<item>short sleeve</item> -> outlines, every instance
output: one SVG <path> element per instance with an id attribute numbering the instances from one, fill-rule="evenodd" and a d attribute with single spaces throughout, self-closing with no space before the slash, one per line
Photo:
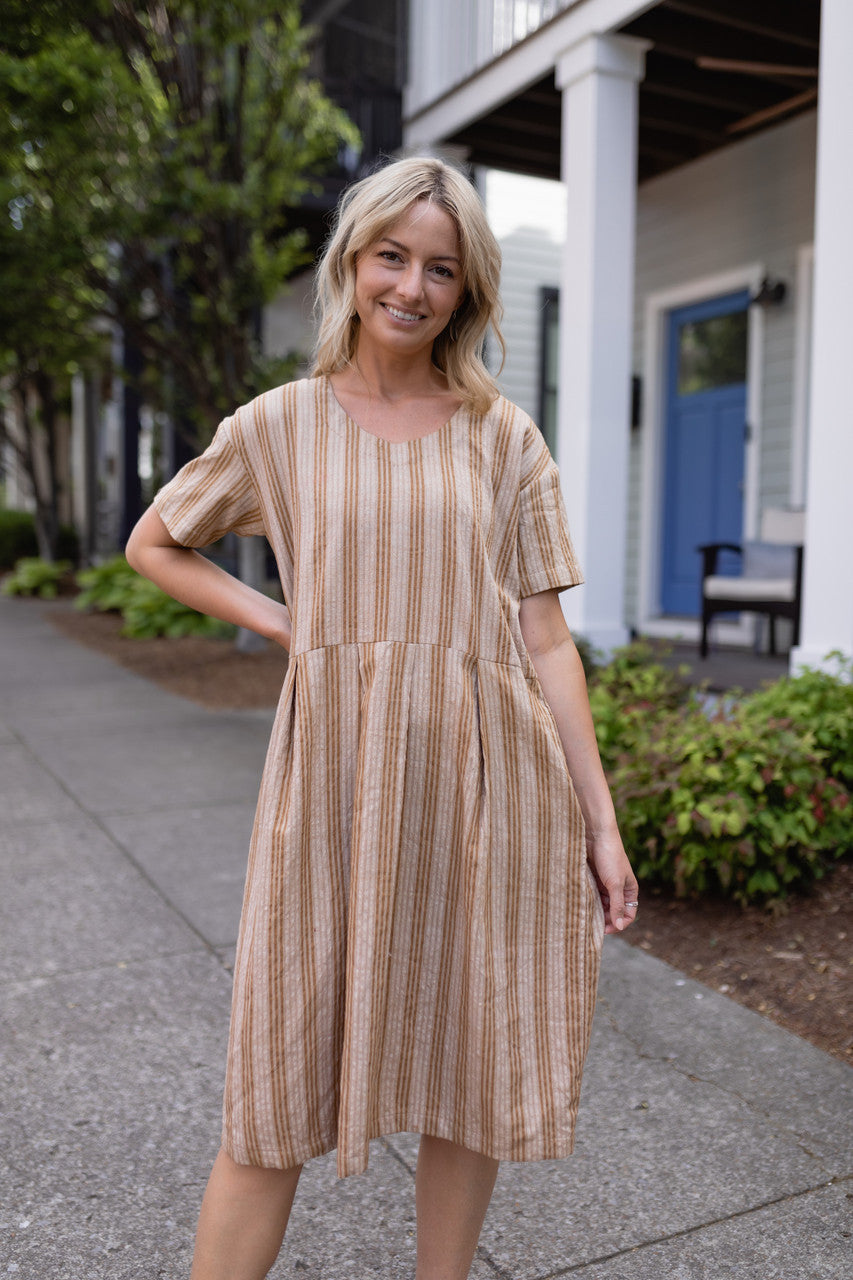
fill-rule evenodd
<path id="1" fill-rule="evenodd" d="M 582 583 L 583 578 L 571 540 L 558 469 L 539 430 L 533 422 L 529 422 L 524 443 L 519 503 L 518 547 L 519 596 L 523 597 L 552 588 L 560 590 Z"/>
<path id="2" fill-rule="evenodd" d="M 155 496 L 154 505 L 172 537 L 184 546 L 207 547 L 230 531 L 246 536 L 265 533 L 265 529 L 256 491 L 249 474 L 230 437 L 231 418 L 226 418 L 219 426 L 208 448 L 184 466 Z"/>

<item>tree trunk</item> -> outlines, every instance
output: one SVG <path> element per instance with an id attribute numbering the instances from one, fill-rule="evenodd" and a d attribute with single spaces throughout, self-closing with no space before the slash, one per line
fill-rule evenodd
<path id="1" fill-rule="evenodd" d="M 34 383 L 39 397 L 42 432 L 44 441 L 44 483 L 36 489 L 36 533 L 40 554 L 45 560 L 54 561 L 58 558 L 59 540 L 59 491 L 57 422 L 58 414 L 54 380 L 52 376 L 38 370 L 34 377 Z"/>
<path id="2" fill-rule="evenodd" d="M 44 560 L 54 560 L 58 537 L 58 514 L 55 507 L 51 511 L 50 486 L 45 487 L 44 472 L 51 466 L 47 459 L 40 465 L 37 421 L 30 404 L 31 377 L 26 371 L 26 361 L 19 357 L 19 369 L 14 382 L 14 392 L 19 410 L 18 420 L 13 430 L 4 419 L 2 437 L 12 446 L 18 462 L 28 479 L 35 505 L 34 520 L 38 553 Z"/>

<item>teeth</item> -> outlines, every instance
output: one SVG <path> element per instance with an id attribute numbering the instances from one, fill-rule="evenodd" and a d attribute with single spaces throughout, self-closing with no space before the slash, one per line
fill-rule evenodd
<path id="1" fill-rule="evenodd" d="M 386 309 L 394 316 L 402 320 L 414 320 L 420 318 L 418 313 L 410 313 L 399 310 L 388 304 L 384 304 Z"/>

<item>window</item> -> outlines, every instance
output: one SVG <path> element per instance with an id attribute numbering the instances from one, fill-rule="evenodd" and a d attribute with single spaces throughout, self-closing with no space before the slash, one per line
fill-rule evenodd
<path id="1" fill-rule="evenodd" d="M 551 453 L 556 457 L 557 407 L 557 393 L 559 364 L 558 289 L 544 286 L 540 292 L 540 313 L 541 317 L 540 340 L 540 384 L 539 425 Z"/>

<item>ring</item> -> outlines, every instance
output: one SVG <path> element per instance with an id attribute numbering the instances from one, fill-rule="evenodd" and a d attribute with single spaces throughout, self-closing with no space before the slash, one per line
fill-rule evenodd
<path id="1" fill-rule="evenodd" d="M 625 907 L 637 908 L 640 904 L 637 902 L 625 902 Z"/>

